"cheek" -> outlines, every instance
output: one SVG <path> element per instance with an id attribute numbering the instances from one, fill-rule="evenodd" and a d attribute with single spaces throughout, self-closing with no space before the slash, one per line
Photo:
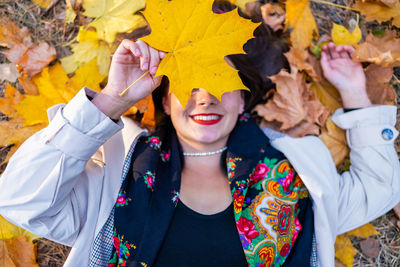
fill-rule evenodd
<path id="1" fill-rule="evenodd" d="M 225 110 L 230 113 L 234 113 L 235 115 L 239 114 L 243 112 L 243 109 L 244 101 L 241 95 L 240 91 L 233 91 L 235 92 L 227 93 L 223 94 L 221 98 L 221 103 Z"/>

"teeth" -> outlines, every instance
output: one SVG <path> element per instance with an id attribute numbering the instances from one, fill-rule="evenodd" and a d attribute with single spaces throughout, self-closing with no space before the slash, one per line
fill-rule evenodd
<path id="1" fill-rule="evenodd" d="M 214 115 L 211 115 L 207 116 L 193 116 L 193 119 L 196 120 L 209 121 L 213 120 L 217 120 L 221 117 L 220 116 Z"/>

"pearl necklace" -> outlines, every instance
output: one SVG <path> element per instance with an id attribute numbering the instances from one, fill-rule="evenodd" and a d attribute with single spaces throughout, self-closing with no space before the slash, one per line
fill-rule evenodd
<path id="1" fill-rule="evenodd" d="M 218 150 L 209 152 L 183 152 L 183 154 L 184 156 L 195 157 L 208 156 L 217 154 L 221 153 L 227 149 L 227 146 L 224 147 Z"/>

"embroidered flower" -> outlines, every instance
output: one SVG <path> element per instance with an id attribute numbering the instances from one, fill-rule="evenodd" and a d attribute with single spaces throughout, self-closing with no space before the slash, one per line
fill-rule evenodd
<path id="1" fill-rule="evenodd" d="M 290 219 L 292 215 L 292 211 L 290 206 L 286 205 L 282 205 L 281 208 L 278 213 L 278 230 L 280 234 L 286 235 L 290 227 Z"/>
<path id="2" fill-rule="evenodd" d="M 116 203 L 116 207 L 122 207 L 128 205 L 128 201 L 131 201 L 131 198 L 127 197 L 126 196 L 126 192 L 124 191 L 120 191 L 118 195 L 118 197 Z"/>
<path id="3" fill-rule="evenodd" d="M 114 228 L 113 235 L 113 243 L 115 250 L 115 251 L 112 258 L 110 259 L 108 263 L 108 267 L 122 266 L 126 266 L 126 261 L 130 256 L 130 249 L 136 249 L 136 247 L 133 243 L 131 244 L 127 242 L 129 241 L 123 241 L 124 237 L 123 235 L 121 236 L 117 234 L 115 229 Z"/>
<path id="4" fill-rule="evenodd" d="M 243 217 L 240 217 L 240 218 L 236 223 L 237 228 L 240 235 L 243 235 L 246 241 L 250 243 L 251 243 L 251 240 L 255 238 L 259 235 L 258 231 L 255 230 L 255 225 L 249 220 Z"/>
<path id="5" fill-rule="evenodd" d="M 284 190 L 285 193 L 289 191 L 289 188 L 291 184 L 293 181 L 294 176 L 293 173 L 293 169 L 289 169 L 289 173 L 288 174 L 282 182 L 282 186 Z"/>
<path id="6" fill-rule="evenodd" d="M 239 213 L 241 210 L 243 206 L 243 202 L 245 198 L 245 196 L 241 195 L 238 196 L 238 197 L 234 199 L 234 209 L 235 213 Z"/>
<path id="7" fill-rule="evenodd" d="M 237 166 L 236 162 L 243 160 L 240 158 L 227 158 L 227 165 L 228 179 L 232 179 L 233 178 L 235 174 L 235 170 Z"/>
<path id="8" fill-rule="evenodd" d="M 161 146 L 161 142 L 159 138 L 160 137 L 155 136 L 151 136 L 147 139 L 146 143 L 149 143 L 150 145 L 150 147 L 155 148 L 153 149 L 159 150 Z"/>
<path id="9" fill-rule="evenodd" d="M 164 162 L 168 162 L 170 158 L 170 153 L 165 151 L 163 151 L 162 153 L 161 151 L 160 157 L 161 155 L 161 160 Z"/>
<path id="10" fill-rule="evenodd" d="M 146 183 L 147 187 L 153 191 L 154 187 L 155 178 L 155 174 L 148 170 L 143 177 L 144 177 L 145 185 Z"/>
<path id="11" fill-rule="evenodd" d="M 287 256 L 288 253 L 290 249 L 290 245 L 286 243 L 285 243 L 281 249 L 280 254 L 280 255 L 284 257 Z"/>
<path id="12" fill-rule="evenodd" d="M 263 163 L 258 163 L 260 164 L 257 164 L 252 174 L 251 173 L 250 181 L 250 185 L 255 184 L 262 180 L 267 174 L 270 170 L 270 169 L 267 165 Z"/>
<path id="13" fill-rule="evenodd" d="M 250 114 L 248 113 L 244 113 L 240 116 L 239 121 L 242 122 L 247 122 L 249 120 L 250 116 Z"/>
<path id="14" fill-rule="evenodd" d="M 174 202 L 175 207 L 177 206 L 179 199 L 179 192 L 175 190 L 173 190 L 172 195 L 173 193 L 172 199 L 173 204 Z"/>
<path id="15" fill-rule="evenodd" d="M 294 218 L 295 230 L 292 237 L 292 242 L 293 244 L 296 240 L 300 231 L 301 231 L 302 227 L 300 222 L 298 218 L 299 217 L 296 217 Z"/>

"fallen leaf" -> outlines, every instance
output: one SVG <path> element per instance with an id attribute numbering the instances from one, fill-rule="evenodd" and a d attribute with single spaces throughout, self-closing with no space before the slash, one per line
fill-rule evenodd
<path id="1" fill-rule="evenodd" d="M 110 43 L 114 42 L 117 33 L 122 32 L 129 32 L 136 28 L 142 27 L 146 25 L 145 20 L 139 15 L 134 15 L 135 12 L 145 7 L 145 0 L 137 0 L 133 1 L 129 0 L 106 0 L 102 1 L 94 0 L 86 0 L 82 3 L 85 10 L 84 15 L 89 17 L 96 18 L 87 26 L 96 28 L 99 39 L 105 40 L 106 42 Z"/>
<path id="2" fill-rule="evenodd" d="M 378 1 L 383 3 L 385 5 L 392 8 L 396 5 L 397 2 L 398 4 L 398 0 L 378 0 Z"/>
<path id="3" fill-rule="evenodd" d="M 396 1 L 396 3 L 391 7 L 388 6 L 380 2 L 359 0 L 357 0 L 352 7 L 359 11 L 362 15 L 366 16 L 366 20 L 369 21 L 377 20 L 380 23 L 387 21 L 392 20 L 392 24 L 397 27 L 400 27 L 400 2 Z"/>
<path id="4" fill-rule="evenodd" d="M 311 83 L 309 89 L 313 92 L 316 97 L 323 105 L 329 109 L 332 114 L 335 110 L 336 110 L 342 107 L 342 103 L 341 99 L 340 94 L 335 87 L 331 85 L 328 81 L 324 79 L 319 82 L 315 82 Z"/>
<path id="5" fill-rule="evenodd" d="M 316 22 L 314 17 L 310 9 L 309 2 L 308 0 L 286 0 L 286 18 L 285 25 L 286 29 L 292 29 L 290 36 L 291 41 L 294 47 L 299 48 L 306 48 L 311 45 L 313 37 L 318 35 L 318 30 Z"/>
<path id="6" fill-rule="evenodd" d="M 0 64 L 0 80 L 6 80 L 12 83 L 15 83 L 20 74 L 17 69 L 15 64 L 10 63 L 6 63 L 4 64 Z"/>
<path id="7" fill-rule="evenodd" d="M 345 131 L 334 124 L 330 117 L 326 122 L 325 128 L 322 128 L 322 133 L 318 136 L 328 148 L 333 159 L 336 165 L 337 166 L 342 163 L 344 159 L 349 155 L 349 149 L 347 145 L 346 136 Z"/>
<path id="8" fill-rule="evenodd" d="M 23 95 L 18 92 L 15 87 L 8 83 L 6 83 L 6 87 L 4 91 L 4 97 L 0 97 L 0 112 L 1 112 L 9 117 L 12 117 L 16 115 L 16 110 L 13 105 L 18 105 L 22 100 L 23 99 Z"/>
<path id="9" fill-rule="evenodd" d="M 264 23 L 271 27 L 272 30 L 275 31 L 282 30 L 283 28 L 283 24 L 285 20 L 285 11 L 283 7 L 276 3 L 267 3 L 261 6 L 261 12 Z"/>
<path id="10" fill-rule="evenodd" d="M 289 62 L 291 66 L 295 66 L 298 70 L 303 71 L 304 71 L 315 81 L 319 81 L 322 79 L 321 74 L 321 72 L 317 69 L 321 67 L 316 65 L 319 61 L 312 61 L 312 55 L 305 49 L 292 47 L 289 52 L 285 53 L 285 55 Z"/>
<path id="11" fill-rule="evenodd" d="M 20 228 L 9 222 L 1 216 L 0 217 L 0 240 L 10 240 L 14 239 L 18 237 L 24 237 L 28 240 L 27 241 L 31 242 L 36 239 L 40 237 L 38 236 L 33 234 L 21 228 Z"/>
<path id="12" fill-rule="evenodd" d="M 332 38 L 333 42 L 337 45 L 354 45 L 358 43 L 361 40 L 362 36 L 361 30 L 357 24 L 356 27 L 352 32 L 349 32 L 344 26 L 334 23 L 333 22 L 333 27 L 331 33 Z"/>
<path id="13" fill-rule="evenodd" d="M 33 2 L 39 6 L 39 7 L 43 8 L 47 8 L 51 5 L 56 1 L 58 0 L 32 0 L 32 2 Z"/>
<path id="14" fill-rule="evenodd" d="M 170 93 L 175 94 L 184 108 L 193 88 L 203 88 L 219 99 L 223 93 L 246 88 L 237 74 L 237 71 L 230 67 L 224 59 L 225 55 L 243 53 L 243 44 L 253 36 L 253 31 L 259 25 L 240 17 L 236 9 L 222 14 L 214 14 L 211 9 L 213 2 L 212 0 L 201 1 L 181 0 L 170 1 L 166 0 L 154 0 L 146 2 L 146 8 L 143 13 L 151 28 L 151 34 L 141 39 L 151 46 L 159 50 L 167 52 L 157 71 L 156 76 L 165 75 L 170 79 Z"/>
<path id="15" fill-rule="evenodd" d="M 36 262 L 36 247 L 33 243 L 28 241 L 23 235 L 19 237 L 11 240 L 0 240 L 0 261 L 2 264 L 2 266 L 11 267 L 40 267 Z"/>
<path id="16" fill-rule="evenodd" d="M 373 104 L 394 105 L 396 101 L 396 93 L 393 87 L 390 83 L 390 81 L 393 75 L 393 68 L 387 67 L 382 67 L 374 64 L 370 64 L 365 70 L 366 77 L 367 81 L 367 92 L 370 99 Z"/>
<path id="17" fill-rule="evenodd" d="M 77 15 L 77 13 L 76 13 L 80 8 L 82 6 L 83 0 L 66 0 L 65 18 L 64 21 L 65 24 L 69 24 L 73 22 L 75 19 Z"/>
<path id="18" fill-rule="evenodd" d="M 39 93 L 37 88 L 35 84 L 32 80 L 35 76 L 33 77 L 29 77 L 26 73 L 22 73 L 22 76 L 19 77 L 18 80 L 20 84 L 24 90 L 25 94 L 32 95 L 36 95 Z"/>
<path id="19" fill-rule="evenodd" d="M 83 65 L 91 61 L 96 58 L 99 71 L 101 75 L 107 75 L 111 60 L 111 50 L 108 44 L 98 38 L 97 33 L 92 31 L 86 30 L 81 27 L 78 34 L 77 39 L 78 43 L 71 44 L 73 54 L 69 56 L 65 57 L 61 59 L 61 63 L 65 72 L 69 74 L 75 71 L 78 67 Z"/>
<path id="20" fill-rule="evenodd" d="M 369 257 L 371 258 L 375 258 L 379 255 L 380 249 L 379 243 L 377 239 L 369 237 L 369 238 L 360 242 L 361 251 Z"/>
<path id="21" fill-rule="evenodd" d="M 271 77 L 271 80 L 276 83 L 276 87 L 277 89 L 272 98 L 265 104 L 257 105 L 254 110 L 266 121 L 273 121 L 275 120 L 281 123 L 280 130 L 288 130 L 303 122 L 307 122 L 315 125 L 311 132 L 315 134 L 315 128 L 318 128 L 325 124 L 325 122 L 329 114 L 329 110 L 324 107 L 315 97 L 313 93 L 308 89 L 303 78 L 303 74 L 299 73 L 295 66 L 291 66 L 291 74 L 282 69 L 278 74 Z M 309 125 L 305 124 L 302 128 L 310 129 Z"/>
<path id="22" fill-rule="evenodd" d="M 357 253 L 352 244 L 350 240 L 350 236 L 360 237 L 363 238 L 367 238 L 373 235 L 380 235 L 379 231 L 376 231 L 372 224 L 367 224 L 348 232 L 341 235 L 337 236 L 335 244 L 335 257 L 341 261 L 344 264 L 349 267 L 353 266 L 354 257 Z"/>
<path id="23" fill-rule="evenodd" d="M 366 37 L 366 41 L 364 43 L 357 45 L 355 51 L 353 52 L 353 56 L 357 61 L 374 63 L 381 66 L 385 67 L 389 67 L 400 66 L 400 38 L 397 38 L 397 33 L 394 31 L 386 31 L 385 35 L 381 37 L 375 36 L 371 33 Z"/>

